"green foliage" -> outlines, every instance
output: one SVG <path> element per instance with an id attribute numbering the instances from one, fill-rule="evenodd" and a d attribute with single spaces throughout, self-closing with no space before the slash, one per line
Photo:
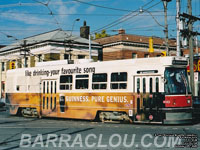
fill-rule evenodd
<path id="1" fill-rule="evenodd" d="M 102 30 L 101 33 L 95 33 L 95 39 L 99 39 L 102 38 L 110 36 L 106 33 L 106 30 Z"/>

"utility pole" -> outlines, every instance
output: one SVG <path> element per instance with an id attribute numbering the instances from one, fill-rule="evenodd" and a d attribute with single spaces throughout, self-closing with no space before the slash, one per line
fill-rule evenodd
<path id="1" fill-rule="evenodd" d="M 89 33 L 89 59 L 91 60 L 92 59 L 91 48 L 91 35 Z"/>
<path id="2" fill-rule="evenodd" d="M 192 26 L 193 22 L 192 19 L 189 19 L 188 25 L 189 35 L 188 39 L 189 41 L 189 59 L 190 65 L 189 63 L 190 67 L 190 80 L 191 86 L 192 94 L 193 96 L 195 91 L 194 80 L 194 71 L 193 56 L 194 56 L 193 51 L 193 37 L 192 32 L 193 24 Z M 193 0 L 188 0 L 188 13 L 191 17 L 192 15 L 192 6 L 191 1 Z"/>
<path id="3" fill-rule="evenodd" d="M 193 0 L 188 0 L 188 14 L 184 13 L 179 15 L 181 16 L 185 19 L 183 20 L 187 19 L 187 29 L 181 30 L 183 36 L 188 38 L 189 44 L 189 58 L 190 74 L 190 83 L 193 97 L 195 93 L 194 78 L 194 64 L 193 60 L 194 55 L 193 36 L 194 35 L 200 35 L 200 33 L 196 32 L 193 32 L 193 23 L 198 20 L 200 20 L 200 18 L 198 18 L 194 16 L 192 16 L 192 3 L 191 1 Z"/>
<path id="4" fill-rule="evenodd" d="M 22 48 L 22 51 L 21 49 L 20 53 L 22 55 L 24 55 L 24 68 L 28 67 L 27 66 L 27 56 L 26 58 L 27 54 L 26 52 L 28 52 L 27 47 L 26 49 L 27 44 L 27 40 L 24 40 L 22 46 L 21 44 Z M 21 53 L 21 52 L 23 52 L 25 53 Z"/>
<path id="5" fill-rule="evenodd" d="M 166 51 L 166 55 L 169 56 L 169 50 L 168 37 L 168 29 L 167 16 L 167 8 L 168 2 L 172 1 L 170 0 L 162 0 L 163 2 L 164 9 L 165 19 L 165 27 L 164 31 L 165 35 L 165 41 Z"/>
<path id="6" fill-rule="evenodd" d="M 180 0 L 176 0 L 176 9 L 177 9 L 176 13 L 176 17 L 177 31 L 177 42 L 176 40 L 177 46 L 177 54 L 175 55 L 180 56 L 181 56 L 180 41 Z"/>
<path id="7" fill-rule="evenodd" d="M 196 34 L 196 54 L 198 54 L 198 38 Z"/>

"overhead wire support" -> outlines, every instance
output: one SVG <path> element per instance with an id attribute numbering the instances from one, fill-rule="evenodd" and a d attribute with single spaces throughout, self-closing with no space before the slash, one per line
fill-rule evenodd
<path id="1" fill-rule="evenodd" d="M 54 15 L 53 11 L 50 9 L 49 4 L 51 0 L 47 0 L 49 1 L 46 3 L 41 2 L 37 0 L 32 0 L 34 1 L 41 4 L 42 5 L 43 5 L 47 8 L 50 13 L 48 14 L 51 15 L 54 19 L 54 20 L 58 27 L 59 28 L 61 29 L 60 24 L 57 20 L 55 16 Z"/>

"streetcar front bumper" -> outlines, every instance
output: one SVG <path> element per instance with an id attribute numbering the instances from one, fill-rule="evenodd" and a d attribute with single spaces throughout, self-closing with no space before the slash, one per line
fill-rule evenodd
<path id="1" fill-rule="evenodd" d="M 188 107 L 184 108 L 164 108 L 163 107 L 162 112 L 165 113 L 165 119 L 163 121 L 164 124 L 192 124 L 193 122 L 193 114 L 192 116 L 193 108 L 191 107 Z"/>

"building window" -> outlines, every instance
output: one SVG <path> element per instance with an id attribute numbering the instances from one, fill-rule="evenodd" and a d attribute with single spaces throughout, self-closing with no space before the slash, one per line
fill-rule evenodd
<path id="1" fill-rule="evenodd" d="M 5 71 L 5 62 L 2 62 L 2 67 L 1 65 L 2 71 Z"/>
<path id="2" fill-rule="evenodd" d="M 38 62 L 42 62 L 42 55 L 40 53 L 38 56 Z"/>
<path id="3" fill-rule="evenodd" d="M 107 74 L 106 73 L 103 73 L 99 74 L 93 74 L 92 81 L 92 89 L 106 89 L 107 87 Z"/>
<path id="4" fill-rule="evenodd" d="M 69 59 L 69 54 L 64 54 L 64 59 L 67 60 Z"/>
<path id="5" fill-rule="evenodd" d="M 149 54 L 144 54 L 144 58 L 149 58 Z"/>
<path id="6" fill-rule="evenodd" d="M 73 79 L 72 81 L 72 75 L 62 75 L 64 76 L 60 76 L 60 90 L 72 90 L 72 83 Z"/>
<path id="7" fill-rule="evenodd" d="M 76 89 L 88 89 L 89 81 L 89 75 L 76 75 Z"/>
<path id="8" fill-rule="evenodd" d="M 26 57 L 25 60 L 25 65 L 24 65 L 26 69 L 28 66 L 28 57 Z"/>
<path id="9" fill-rule="evenodd" d="M 127 72 L 118 72 L 116 73 L 112 73 L 111 76 L 111 89 L 126 89 L 127 87 Z"/>
<path id="10" fill-rule="evenodd" d="M 85 59 L 85 55 L 78 55 L 78 59 Z"/>
<path id="11" fill-rule="evenodd" d="M 137 53 L 132 53 L 132 57 L 133 59 L 137 58 Z"/>

